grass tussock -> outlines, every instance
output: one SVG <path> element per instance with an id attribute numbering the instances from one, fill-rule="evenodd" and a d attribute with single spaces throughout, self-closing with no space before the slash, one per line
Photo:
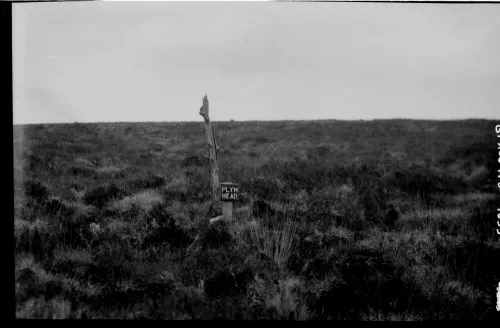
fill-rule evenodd
<path id="1" fill-rule="evenodd" d="M 272 230 L 265 225 L 251 224 L 249 226 L 253 244 L 259 253 L 263 254 L 274 261 L 280 268 L 284 268 L 286 265 L 288 260 L 291 255 L 296 230 L 296 226 L 292 222 L 286 221 L 277 226 L 275 224 Z"/>
<path id="2" fill-rule="evenodd" d="M 121 212 L 127 212 L 131 211 L 133 207 L 143 211 L 147 213 L 152 210 L 155 206 L 162 205 L 163 201 L 161 194 L 154 190 L 145 190 L 141 192 L 114 202 L 110 207 L 111 209 L 115 209 Z"/>

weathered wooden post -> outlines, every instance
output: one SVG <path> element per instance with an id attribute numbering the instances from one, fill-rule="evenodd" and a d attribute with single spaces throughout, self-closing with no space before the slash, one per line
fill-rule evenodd
<path id="1" fill-rule="evenodd" d="M 213 127 L 210 120 L 209 113 L 209 102 L 206 94 L 203 101 L 199 114 L 204 118 L 205 128 L 209 149 L 209 159 L 211 164 L 212 186 L 212 198 L 214 202 L 221 200 L 223 204 L 223 215 L 209 219 L 211 224 L 221 220 L 228 222 L 232 221 L 233 202 L 239 199 L 239 185 L 235 183 L 227 182 L 220 184 L 219 179 L 218 155 L 217 153 L 219 149 L 216 139 Z"/>
<path id="2" fill-rule="evenodd" d="M 218 201 L 219 181 L 219 171 L 217 159 L 217 154 L 218 148 L 212 124 L 210 120 L 209 113 L 209 102 L 206 94 L 203 99 L 203 103 L 200 109 L 199 113 L 204 119 L 205 124 L 205 128 L 209 149 L 209 159 L 211 164 L 212 186 L 212 197 L 213 201 Z"/>
<path id="3" fill-rule="evenodd" d="M 239 185 L 235 183 L 228 182 L 224 182 L 220 184 L 221 190 L 221 199 L 223 206 L 223 211 L 222 215 L 224 222 L 228 222 L 232 221 L 233 205 L 234 201 L 238 200 L 239 196 Z"/>

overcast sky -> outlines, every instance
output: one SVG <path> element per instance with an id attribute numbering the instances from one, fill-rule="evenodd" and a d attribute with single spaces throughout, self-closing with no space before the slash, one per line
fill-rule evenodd
<path id="1" fill-rule="evenodd" d="M 166 2 L 69 2 L 65 3 L 22 3 L 13 5 L 14 123 L 137 121 L 203 121 L 198 113 L 202 97 L 208 93 L 212 120 L 358 119 L 388 118 L 447 119 L 476 117 L 500 119 L 500 5 L 482 5 L 356 3 Z"/>

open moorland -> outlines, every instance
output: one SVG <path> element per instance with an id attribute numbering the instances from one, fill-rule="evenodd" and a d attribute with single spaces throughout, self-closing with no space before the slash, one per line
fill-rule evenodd
<path id="1" fill-rule="evenodd" d="M 356 320 L 438 320 L 449 319 L 498 320 L 495 289 L 500 281 L 500 245 L 496 230 L 496 205 L 500 204 L 496 173 L 498 153 L 493 120 L 435 121 L 390 120 L 358 121 L 214 122 L 220 149 L 220 180 L 239 183 L 241 200 L 234 204 L 234 222 L 209 224 L 209 219 L 222 213 L 221 203 L 211 201 L 210 170 L 204 127 L 201 121 L 188 123 L 122 123 L 14 125 L 15 179 L 15 265 L 17 318 L 79 318 Z"/>

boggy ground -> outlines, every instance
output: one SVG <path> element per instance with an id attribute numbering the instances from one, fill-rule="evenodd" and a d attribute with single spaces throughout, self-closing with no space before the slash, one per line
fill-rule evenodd
<path id="1" fill-rule="evenodd" d="M 379 121 L 244 122 L 215 122 L 220 148 L 221 181 L 240 182 L 241 200 L 235 206 L 235 222 L 208 226 L 208 219 L 221 214 L 221 204 L 210 200 L 210 179 L 203 123 L 112 123 L 15 126 L 15 215 L 17 316 L 25 318 L 149 318 L 172 319 L 414 320 L 457 319 L 486 320 L 498 319 L 495 303 L 496 287 L 500 281 L 500 247 L 495 233 L 497 196 L 496 181 L 496 142 L 492 120 L 446 121 L 383 120 Z"/>

